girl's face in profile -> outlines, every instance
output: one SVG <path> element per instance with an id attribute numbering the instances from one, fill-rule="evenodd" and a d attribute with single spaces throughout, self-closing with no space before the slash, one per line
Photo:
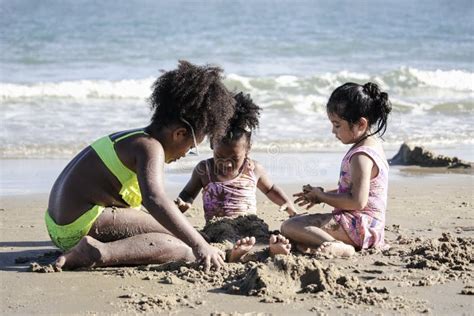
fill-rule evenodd
<path id="1" fill-rule="evenodd" d="M 186 134 L 176 139 L 173 144 L 165 153 L 165 163 L 169 164 L 178 160 L 190 154 L 196 155 L 197 150 L 196 148 L 204 139 L 206 135 L 197 135 L 193 136 L 192 133 L 186 133 Z"/>
<path id="2" fill-rule="evenodd" d="M 336 137 L 338 139 L 344 144 L 351 144 L 356 142 L 362 134 L 358 127 L 357 123 L 351 125 L 349 122 L 341 118 L 335 113 L 328 113 L 328 117 L 332 124 L 332 132 Z"/>
<path id="3" fill-rule="evenodd" d="M 240 139 L 226 143 L 221 142 L 213 144 L 213 154 L 215 167 L 217 172 L 222 175 L 229 175 L 233 174 L 242 167 L 248 152 L 248 142 L 246 136 L 242 136 Z"/>

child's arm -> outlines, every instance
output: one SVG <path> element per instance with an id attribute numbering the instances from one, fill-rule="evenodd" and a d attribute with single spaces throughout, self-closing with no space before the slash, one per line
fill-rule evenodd
<path id="1" fill-rule="evenodd" d="M 190 179 L 179 195 L 175 202 L 181 212 L 185 212 L 189 209 L 202 188 L 202 183 L 200 175 L 206 169 L 203 169 L 205 162 L 201 161 L 194 169 L 192 175 Z"/>
<path id="2" fill-rule="evenodd" d="M 285 211 L 289 214 L 290 218 L 291 217 L 297 214 L 293 204 L 281 188 L 279 188 L 276 184 L 272 183 L 263 167 L 257 162 L 253 161 L 255 165 L 255 173 L 258 178 L 257 186 L 261 192 L 265 194 L 272 202 L 280 206 L 280 210 Z"/>
<path id="3" fill-rule="evenodd" d="M 351 191 L 347 193 L 339 193 L 333 191 L 325 192 L 320 188 L 314 188 L 310 192 L 302 194 L 297 194 L 294 196 L 299 196 L 295 203 L 299 203 L 300 206 L 309 204 L 308 208 L 312 206 L 316 203 L 326 203 L 334 207 L 349 210 L 361 210 L 367 205 L 369 194 L 371 176 L 374 165 L 373 161 L 369 157 L 362 153 L 353 156 L 350 163 L 352 180 L 351 187 Z"/>
<path id="4" fill-rule="evenodd" d="M 163 170 L 165 159 L 164 151 L 160 143 L 151 139 L 143 139 L 140 144 L 136 147 L 136 171 L 141 193 L 143 199 L 142 204 L 156 220 L 175 236 L 188 245 L 192 249 L 197 261 L 203 262 L 206 272 L 212 266 L 219 268 L 224 265 L 224 253 L 218 249 L 209 245 L 199 232 L 190 223 L 164 191 Z"/>

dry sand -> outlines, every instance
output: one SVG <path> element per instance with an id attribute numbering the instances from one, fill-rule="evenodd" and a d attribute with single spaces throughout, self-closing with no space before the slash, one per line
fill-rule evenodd
<path id="1" fill-rule="evenodd" d="M 390 185 L 387 218 L 387 241 L 392 247 L 387 251 L 364 251 L 349 259 L 302 256 L 278 256 L 262 262 L 251 262 L 244 264 L 229 264 L 226 270 L 205 274 L 193 264 L 174 264 L 111 268 L 55 273 L 31 273 L 32 261 L 46 264 L 57 256 L 43 225 L 43 213 L 47 203 L 47 195 L 37 195 L 2 197 L 0 209 L 1 236 L 0 240 L 1 314 L 133 314 L 137 313 L 191 315 L 329 315 L 345 313 L 354 314 L 411 314 L 428 313 L 440 315 L 474 315 L 473 247 L 474 225 L 472 173 L 462 174 L 446 174 L 437 169 L 435 173 L 411 169 L 404 171 Z M 287 216 L 259 194 L 259 215 L 268 224 L 270 231 L 276 229 Z M 187 215 L 192 223 L 200 229 L 205 225 L 199 202 Z M 304 183 L 282 186 L 289 193 L 297 192 Z M 330 207 L 316 207 L 311 212 L 330 212 Z"/>

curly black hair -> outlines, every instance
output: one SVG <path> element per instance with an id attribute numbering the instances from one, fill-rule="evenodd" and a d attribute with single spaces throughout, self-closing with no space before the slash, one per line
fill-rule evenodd
<path id="1" fill-rule="evenodd" d="M 259 119 L 261 108 L 253 102 L 249 94 L 245 94 L 242 92 L 235 94 L 234 98 L 236 102 L 235 113 L 231 120 L 225 136 L 222 140 L 223 142 L 228 143 L 238 140 L 245 135 L 247 138 L 249 146 L 251 142 L 251 136 L 253 131 L 258 128 L 259 124 Z"/>
<path id="2" fill-rule="evenodd" d="M 203 66 L 198 66 L 186 61 L 180 60 L 177 69 L 166 72 L 155 81 L 152 87 L 153 91 L 148 100 L 150 104 L 151 108 L 154 112 L 151 119 L 151 126 L 166 126 L 173 123 L 180 123 L 183 119 L 190 123 L 195 130 L 197 134 L 203 134 L 208 135 L 215 139 L 220 139 L 225 136 L 228 128 L 230 119 L 234 116 L 235 110 L 235 100 L 222 82 L 222 74 L 223 70 L 219 67 L 207 65 Z"/>

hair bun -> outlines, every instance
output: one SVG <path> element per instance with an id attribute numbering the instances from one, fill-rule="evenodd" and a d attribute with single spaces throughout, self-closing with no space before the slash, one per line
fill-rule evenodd
<path id="1" fill-rule="evenodd" d="M 379 99 L 383 102 L 387 102 L 388 100 L 388 94 L 385 92 L 381 92 L 379 96 Z"/>
<path id="2" fill-rule="evenodd" d="M 378 99 L 380 96 L 380 90 L 377 84 L 371 82 L 367 82 L 369 83 L 364 84 L 363 89 L 364 92 L 372 98 L 374 99 Z"/>

